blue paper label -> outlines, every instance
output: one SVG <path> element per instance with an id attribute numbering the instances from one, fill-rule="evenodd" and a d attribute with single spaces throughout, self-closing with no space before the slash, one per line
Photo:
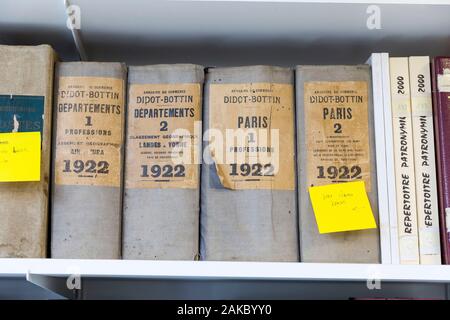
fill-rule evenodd
<path id="1" fill-rule="evenodd" d="M 43 133 L 44 101 L 44 96 L 5 95 L 0 95 L 0 133 L 23 132 L 41 132 L 41 137 Z"/>

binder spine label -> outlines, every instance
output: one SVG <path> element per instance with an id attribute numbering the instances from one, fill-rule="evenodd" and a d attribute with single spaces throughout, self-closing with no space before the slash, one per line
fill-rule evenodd
<path id="1" fill-rule="evenodd" d="M 221 185 L 229 189 L 256 189 L 295 190 L 294 114 L 294 98 L 293 85 L 289 84 L 269 83 L 248 83 L 244 84 L 210 84 L 210 128 L 207 133 L 209 144 L 209 152 L 214 163 Z"/>
<path id="2" fill-rule="evenodd" d="M 357 180 L 364 180 L 367 192 L 371 191 L 371 177 L 368 108 L 368 86 L 366 81 L 345 81 L 343 82 L 305 82 L 304 87 L 305 126 L 307 153 L 307 176 L 308 186 L 317 186 L 340 182 L 345 182 Z"/>
<path id="3" fill-rule="evenodd" d="M 41 137 L 43 133 L 44 102 L 44 96 L 38 96 L 8 95 L 0 95 L 0 133 L 25 132 L 41 132 Z"/>
<path id="4" fill-rule="evenodd" d="M 447 73 L 437 75 L 437 84 L 439 92 L 443 92 L 450 93 L 450 69 L 444 69 L 447 70 Z"/>
<path id="5" fill-rule="evenodd" d="M 450 208 L 445 208 L 445 218 L 446 232 L 449 233 L 450 233 Z"/>
<path id="6" fill-rule="evenodd" d="M 191 84 L 131 84 L 129 88 L 127 127 L 127 153 L 126 188 L 198 188 L 199 180 L 199 153 L 201 140 L 201 109 L 202 101 L 200 84 Z"/>
<path id="7" fill-rule="evenodd" d="M 59 185 L 87 185 L 120 187 L 121 159 L 124 108 L 123 85 L 123 80 L 114 78 L 96 77 L 60 77 L 57 95 L 57 120 L 55 170 L 55 183 Z"/>

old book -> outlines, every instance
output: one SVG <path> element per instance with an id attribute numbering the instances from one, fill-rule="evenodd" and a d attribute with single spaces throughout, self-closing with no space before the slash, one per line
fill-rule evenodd
<path id="1" fill-rule="evenodd" d="M 0 134 L 14 132 L 40 132 L 42 141 L 41 148 L 41 176 L 39 182 L 0 182 L 0 258 L 45 258 L 47 250 L 47 235 L 50 164 L 52 105 L 52 96 L 55 53 L 49 45 L 31 46 L 10 46 L 0 45 L 0 71 L 1 75 L 0 86 Z"/>
<path id="2" fill-rule="evenodd" d="M 414 159 L 411 109 L 408 58 L 400 57 L 395 58 L 390 58 L 390 72 L 393 134 L 394 159 L 397 196 L 397 206 L 400 264 L 420 264 L 419 251 L 416 198 Z"/>
<path id="3" fill-rule="evenodd" d="M 376 154 L 377 180 L 378 188 L 379 227 L 380 231 L 380 239 L 381 261 L 384 264 L 392 264 L 391 240 L 390 227 L 389 202 L 388 183 L 387 184 L 388 174 L 386 159 L 385 121 L 384 117 L 385 115 L 383 93 L 383 78 L 382 57 L 382 53 L 373 53 L 367 62 L 371 65 L 372 75 L 373 100 L 374 110 L 374 123 Z M 397 233 L 393 236 L 397 237 Z"/>
<path id="4" fill-rule="evenodd" d="M 382 74 L 383 88 L 382 92 L 383 97 L 385 129 L 384 133 L 386 148 L 386 160 L 387 182 L 388 201 L 389 209 L 390 241 L 391 239 L 391 264 L 400 264 L 400 258 L 398 232 L 397 198 L 396 194 L 395 175 L 393 136 L 392 115 L 392 107 L 390 83 L 390 72 L 389 53 L 381 53 Z"/>
<path id="5" fill-rule="evenodd" d="M 122 182 L 124 122 L 125 111 L 124 102 L 126 79 L 126 66 L 120 63 L 74 62 L 57 64 L 55 84 L 56 90 L 54 141 L 54 182 L 52 204 L 51 257 L 56 258 L 84 258 L 109 259 L 120 258 L 121 254 Z"/>
<path id="6" fill-rule="evenodd" d="M 269 66 L 249 66 L 245 67 L 217 68 L 209 69 L 206 76 L 204 118 L 204 155 L 201 182 L 201 233 L 200 254 L 202 260 L 277 261 L 298 261 L 297 217 L 295 183 L 294 103 L 293 74 L 291 69 Z"/>
<path id="7" fill-rule="evenodd" d="M 433 61 L 432 69 L 433 73 L 432 79 L 433 83 L 433 111 L 436 134 L 437 175 L 438 179 L 438 186 L 440 223 L 442 261 L 446 264 L 450 264 L 450 185 L 450 141 L 448 128 L 450 128 L 450 57 L 436 57 Z"/>
<path id="8" fill-rule="evenodd" d="M 202 66 L 186 64 L 176 65 L 157 65 L 129 67 L 125 175 L 123 231 L 123 259 L 169 260 L 193 260 L 198 257 L 199 239 L 200 164 L 202 129 L 201 124 L 204 71 Z"/>
<path id="9" fill-rule="evenodd" d="M 414 162 L 416 185 L 416 195 L 420 260 L 420 264 L 441 264 L 439 217 L 437 198 L 437 180 L 436 175 L 433 116 L 431 90 L 430 60 L 428 56 L 417 57 L 409 57 L 409 68 L 411 99 L 412 121 L 412 130 L 414 145 Z"/>
<path id="10" fill-rule="evenodd" d="M 309 186 L 317 186 L 359 180 L 364 181 L 374 216 L 378 227 L 377 181 L 374 130 L 374 113 L 372 99 L 370 65 L 358 65 L 356 66 L 296 66 L 296 72 L 298 177 L 300 242 L 301 262 L 310 262 L 380 263 L 380 248 L 379 229 L 374 229 L 322 234 L 319 233 L 308 190 Z"/>

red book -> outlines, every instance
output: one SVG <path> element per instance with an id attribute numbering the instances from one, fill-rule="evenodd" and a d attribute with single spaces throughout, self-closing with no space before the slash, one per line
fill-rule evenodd
<path id="1" fill-rule="evenodd" d="M 449 231 L 450 225 L 447 226 L 447 221 L 450 222 L 450 57 L 437 57 L 433 59 L 432 71 L 433 75 L 432 79 L 433 83 L 433 112 L 435 124 L 436 150 L 438 185 L 440 218 L 441 238 L 443 263 L 450 264 L 450 233 Z"/>

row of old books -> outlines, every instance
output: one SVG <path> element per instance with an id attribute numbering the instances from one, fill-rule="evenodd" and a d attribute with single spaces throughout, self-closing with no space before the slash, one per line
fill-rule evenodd
<path id="1" fill-rule="evenodd" d="M 377 164 L 379 185 L 386 186 L 379 189 L 381 250 L 383 262 L 395 264 L 434 264 L 449 263 L 449 235 L 447 229 L 448 221 L 446 211 L 449 206 L 449 196 L 447 154 L 450 150 L 446 143 L 449 94 L 448 86 L 450 58 L 436 57 L 430 65 L 430 58 L 425 56 L 417 57 L 389 57 L 389 53 L 377 53 L 371 55 L 370 62 L 372 66 L 374 105 L 376 111 L 375 126 L 381 139 L 376 139 L 378 157 Z"/>
<path id="2" fill-rule="evenodd" d="M 173 260 L 279 261 L 372 263 L 395 263 L 394 244 L 398 244 L 397 256 L 401 257 L 401 249 L 411 249 L 414 235 L 418 246 L 422 234 L 424 244 L 416 263 L 439 263 L 439 238 L 437 198 L 446 206 L 445 178 L 440 185 L 441 197 L 437 197 L 434 169 L 433 132 L 429 100 L 429 66 L 417 71 L 410 60 L 403 69 L 385 54 L 373 54 L 368 64 L 349 66 L 298 66 L 294 69 L 269 66 L 210 68 L 190 64 L 131 66 L 108 62 L 58 62 L 52 49 L 46 45 L 33 47 L 0 46 L 0 133 L 40 132 L 42 137 L 41 156 L 41 178 L 37 181 L 0 183 L 0 257 L 28 257 Z M 319 232 L 308 191 L 308 187 L 355 181 L 363 181 L 378 228 L 325 234 Z M 444 71 L 448 59 L 436 59 L 436 92 L 437 128 L 445 129 L 445 91 L 449 83 Z M 445 135 L 437 134 L 439 169 L 443 178 L 450 173 L 445 164 Z M 424 95 L 411 95 L 409 77 L 418 77 L 418 88 L 427 90 Z M 400 193 L 406 175 L 410 177 L 407 210 Z M 423 227 L 416 228 L 413 223 L 422 220 L 415 203 L 425 207 Z M 428 177 L 422 202 L 416 192 Z M 446 224 L 440 207 L 442 233 Z M 401 90 L 409 93 L 402 98 L 396 96 Z M 417 162 L 430 164 L 431 168 L 423 168 Z M 411 105 L 419 110 L 411 115 Z M 408 161 L 404 168 L 399 161 Z"/>

